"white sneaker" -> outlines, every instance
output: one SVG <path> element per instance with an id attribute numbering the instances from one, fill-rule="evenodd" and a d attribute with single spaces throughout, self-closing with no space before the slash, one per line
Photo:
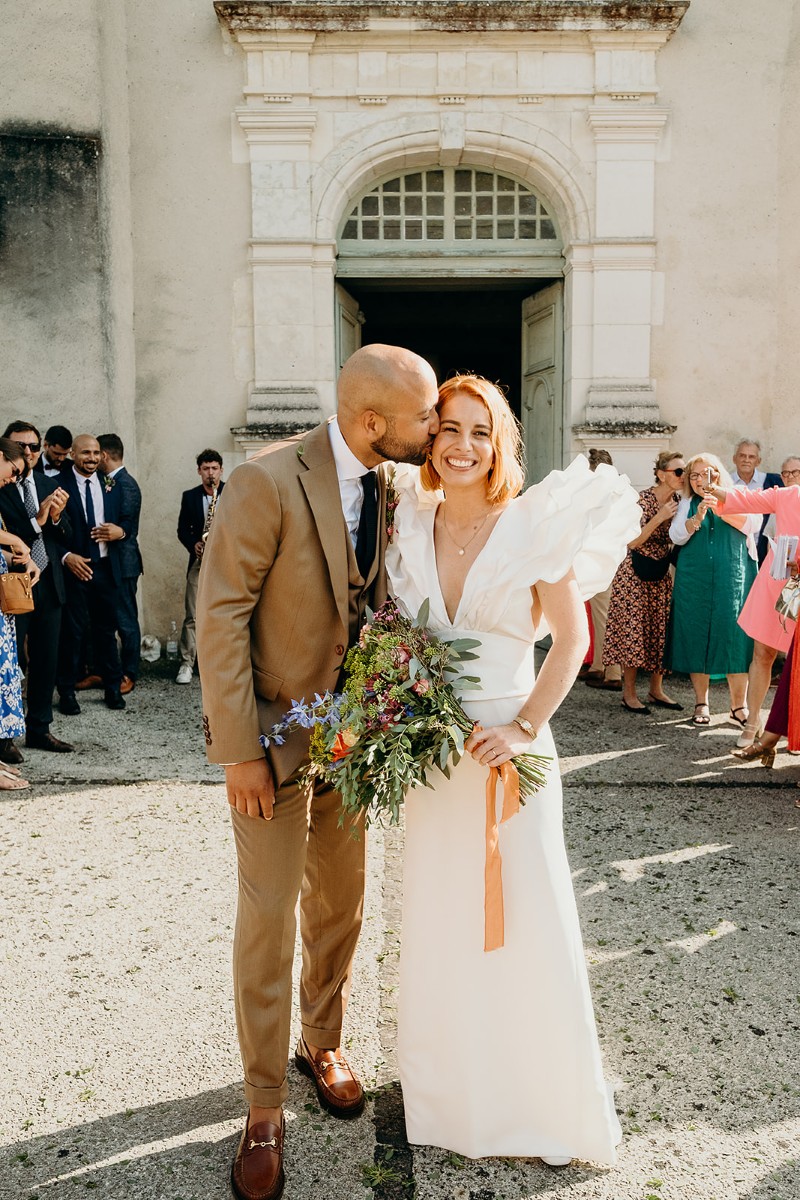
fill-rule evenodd
<path id="1" fill-rule="evenodd" d="M 178 671 L 175 682 L 178 684 L 191 684 L 193 672 L 191 666 L 187 663 L 182 663 Z"/>
<path id="2" fill-rule="evenodd" d="M 541 1160 L 547 1165 L 553 1167 L 565 1167 L 570 1165 L 573 1160 L 569 1157 L 551 1156 L 540 1156 Z"/>

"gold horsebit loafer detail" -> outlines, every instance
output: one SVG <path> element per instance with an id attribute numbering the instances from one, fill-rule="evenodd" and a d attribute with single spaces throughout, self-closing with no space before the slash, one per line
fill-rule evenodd
<path id="1" fill-rule="evenodd" d="M 231 1187 L 236 1200 L 278 1200 L 284 1189 L 283 1153 L 284 1127 L 283 1118 L 280 1125 L 270 1121 L 259 1122 L 251 1127 L 248 1118 L 231 1171 Z"/>
<path id="2" fill-rule="evenodd" d="M 331 1050 L 321 1050 L 313 1057 L 303 1038 L 300 1038 L 295 1056 L 295 1064 L 301 1072 L 313 1080 L 316 1087 L 319 1100 L 323 1107 L 334 1116 L 346 1118 L 358 1116 L 363 1110 L 365 1101 L 362 1085 L 346 1060 Z M 340 1072 L 345 1078 L 330 1078 L 333 1071 Z"/>

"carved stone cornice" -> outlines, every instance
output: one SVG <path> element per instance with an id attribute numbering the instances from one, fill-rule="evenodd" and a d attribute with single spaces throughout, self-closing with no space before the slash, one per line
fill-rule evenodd
<path id="1" fill-rule="evenodd" d="M 371 29 L 376 21 L 397 20 L 414 29 L 450 32 L 482 32 L 504 30 L 546 31 L 648 31 L 659 30 L 671 34 L 677 29 L 690 4 L 690 0 L 490 0 L 304 0 L 216 0 L 214 5 L 219 21 L 235 36 L 240 33 L 272 33 L 279 29 L 299 29 L 312 31 L 341 32 Z"/>

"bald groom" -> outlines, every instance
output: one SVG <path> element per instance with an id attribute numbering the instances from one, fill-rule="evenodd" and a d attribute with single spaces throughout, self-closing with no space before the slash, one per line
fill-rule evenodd
<path id="1" fill-rule="evenodd" d="M 295 1055 L 296 1066 L 313 1081 L 321 1104 L 336 1117 L 356 1117 L 364 1107 L 363 1088 L 341 1052 L 341 1031 L 363 908 L 365 838 L 339 826 L 340 797 L 323 783 L 306 790 L 300 780 L 307 763 L 308 736 L 299 732 L 264 754 L 258 737 L 284 715 L 293 700 L 337 688 L 346 651 L 357 639 L 366 611 L 384 600 L 385 480 L 380 464 L 388 460 L 422 464 L 438 427 L 436 378 L 429 363 L 406 349 L 373 344 L 358 351 L 345 364 L 338 382 L 338 416 L 286 444 L 262 453 L 235 469 L 219 504 L 204 556 L 198 593 L 197 636 L 204 709 L 203 725 L 209 761 L 224 765 L 239 866 L 239 894 L 234 949 L 234 992 L 249 1115 L 231 1173 L 232 1188 L 239 1200 L 276 1200 L 283 1190 L 283 1121 L 290 1029 L 295 910 L 299 894 L 303 962 L 300 986 L 302 1033 Z"/>

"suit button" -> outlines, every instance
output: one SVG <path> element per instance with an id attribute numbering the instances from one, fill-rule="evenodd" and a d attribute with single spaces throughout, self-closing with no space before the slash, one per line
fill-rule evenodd
<path id="1" fill-rule="evenodd" d="M 338 656 L 344 656 L 345 649 L 343 645 L 337 644 L 335 647 L 335 654 Z"/>

